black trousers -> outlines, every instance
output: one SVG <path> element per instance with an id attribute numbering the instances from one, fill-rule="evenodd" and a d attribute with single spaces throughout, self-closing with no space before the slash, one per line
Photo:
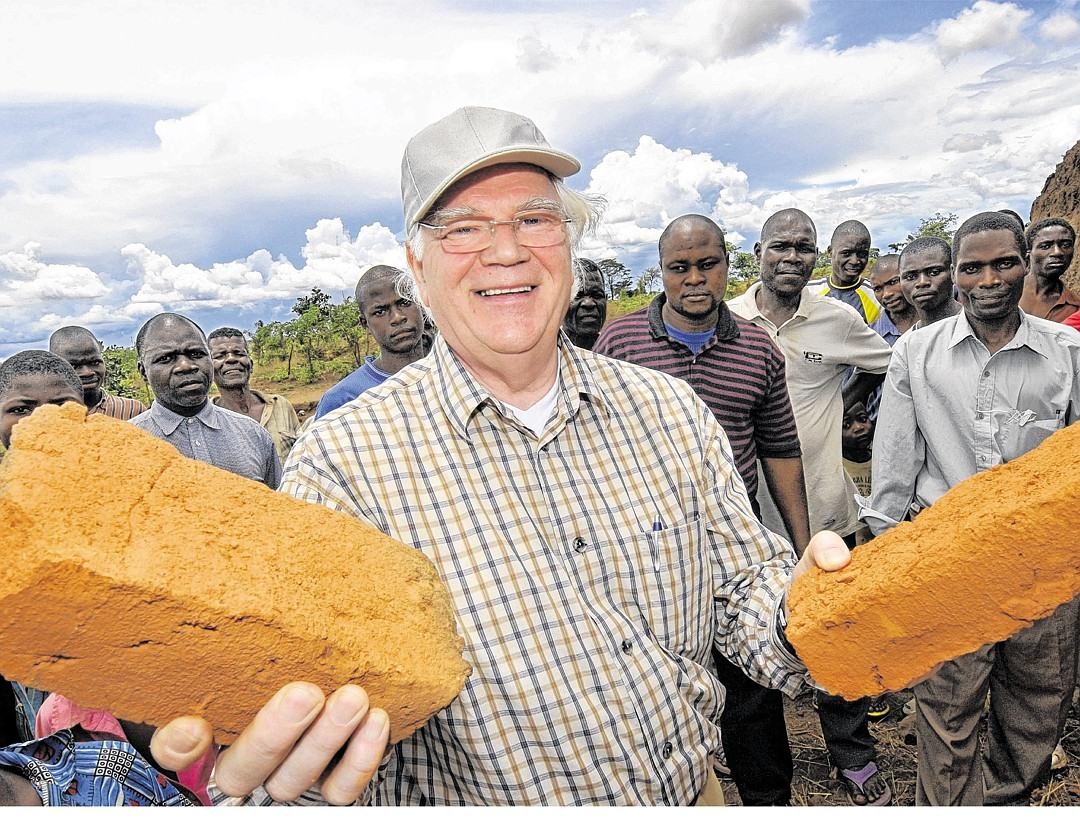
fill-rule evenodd
<path id="1" fill-rule="evenodd" d="M 744 806 L 788 805 L 790 801 L 793 765 L 784 716 L 782 692 L 759 685 L 748 678 L 741 670 L 718 653 L 714 653 L 717 672 L 726 690 L 726 702 L 721 718 L 722 743 L 732 776 Z"/>
<path id="2" fill-rule="evenodd" d="M 833 764 L 838 768 L 848 770 L 860 769 L 876 758 L 876 743 L 869 731 L 867 715 L 872 699 L 866 698 L 851 701 L 816 690 L 819 716 L 823 737 Z"/>

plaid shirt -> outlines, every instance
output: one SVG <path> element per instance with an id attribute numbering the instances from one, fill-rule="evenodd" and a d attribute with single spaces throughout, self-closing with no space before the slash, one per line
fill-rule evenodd
<path id="1" fill-rule="evenodd" d="M 390 752 L 369 792 L 376 804 L 475 804 L 692 803 L 721 745 L 718 724 L 724 689 L 708 667 L 712 644 L 759 682 L 793 692 L 803 684 L 804 668 L 786 649 L 776 617 L 794 562 L 792 552 L 755 520 L 726 438 L 711 412 L 685 383 L 659 373 L 560 344 L 561 394 L 544 430 L 536 437 L 470 376 L 439 336 L 430 355 L 322 419 L 296 443 L 280 489 L 298 498 L 346 512 L 423 551 L 435 564 L 452 596 L 472 673 L 458 699 Z M 261 788 L 248 802 L 269 804 Z"/>

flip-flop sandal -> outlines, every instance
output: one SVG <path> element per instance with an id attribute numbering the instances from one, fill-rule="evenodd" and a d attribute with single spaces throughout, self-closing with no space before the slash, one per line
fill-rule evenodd
<path id="1" fill-rule="evenodd" d="M 890 702 L 884 695 L 873 699 L 867 712 L 867 718 L 872 721 L 878 721 L 885 718 L 891 713 L 892 709 Z"/>
<path id="2" fill-rule="evenodd" d="M 865 784 L 870 778 L 880 772 L 875 762 L 872 761 L 860 769 L 839 769 L 839 777 L 844 784 L 850 804 L 857 806 L 883 806 L 889 804 L 892 794 L 891 789 L 886 782 L 884 793 L 875 800 L 871 800 L 865 790 Z M 855 803 L 854 795 L 860 795 L 866 798 L 866 803 Z"/>

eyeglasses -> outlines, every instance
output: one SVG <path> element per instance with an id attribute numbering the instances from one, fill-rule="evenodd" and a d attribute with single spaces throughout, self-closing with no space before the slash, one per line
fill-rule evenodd
<path id="1" fill-rule="evenodd" d="M 482 251 L 492 244 L 496 228 L 501 225 L 511 226 L 518 244 L 532 248 L 552 247 L 561 243 L 566 239 L 566 225 L 572 221 L 558 213 L 547 211 L 531 211 L 518 214 L 511 220 L 501 221 L 482 219 L 464 219 L 452 220 L 445 224 L 428 224 L 420 222 L 420 226 L 434 231 L 445 251 L 461 253 Z"/>

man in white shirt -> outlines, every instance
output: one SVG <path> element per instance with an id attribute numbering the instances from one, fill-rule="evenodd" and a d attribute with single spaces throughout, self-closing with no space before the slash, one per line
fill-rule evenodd
<path id="1" fill-rule="evenodd" d="M 761 281 L 729 304 L 731 311 L 766 330 L 786 356 L 787 382 L 803 454 L 811 532 L 828 529 L 841 535 L 853 547 L 858 523 L 855 486 L 843 465 L 841 432 L 844 412 L 856 400 L 863 400 L 880 385 L 892 352 L 883 338 L 868 327 L 858 312 L 846 304 L 818 294 L 807 287 L 817 256 L 817 234 L 812 220 L 802 211 L 791 209 L 778 212 L 765 223 L 754 249 L 761 265 Z M 866 722 L 870 699 L 851 702 L 819 692 L 818 703 L 823 733 L 831 757 L 846 785 L 853 805 L 887 804 L 892 793 L 876 765 L 874 743 Z M 764 489 L 759 493 L 765 525 L 783 534 L 784 528 Z M 851 366 L 862 370 L 842 389 L 844 376 Z"/>

